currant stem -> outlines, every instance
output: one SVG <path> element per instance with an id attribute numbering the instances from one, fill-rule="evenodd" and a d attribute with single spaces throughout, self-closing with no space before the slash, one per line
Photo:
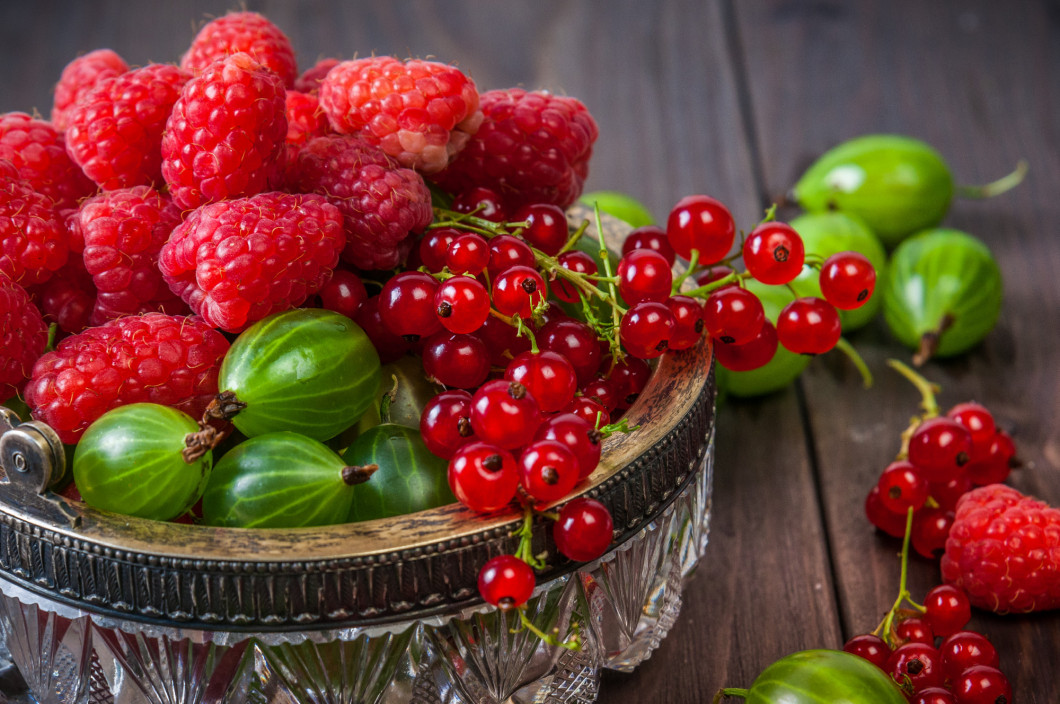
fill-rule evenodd
<path id="1" fill-rule="evenodd" d="M 613 337 L 609 337 L 610 348 L 613 365 L 624 357 L 621 345 L 621 333 L 620 329 L 621 315 L 626 312 L 617 305 L 618 295 L 615 281 L 608 280 L 608 290 L 612 307 L 612 320 L 614 333 Z M 603 265 L 606 276 L 610 279 L 615 276 L 610 263 L 610 257 L 603 236 L 603 229 L 599 205 L 595 203 L 594 208 L 595 221 L 600 245 L 599 257 Z"/>
<path id="2" fill-rule="evenodd" d="M 938 416 L 940 411 L 935 395 L 941 390 L 940 386 L 928 380 L 904 363 L 896 359 L 888 359 L 887 364 L 907 378 L 917 388 L 921 395 L 921 401 L 920 406 L 923 410 L 922 419 Z"/>
<path id="3" fill-rule="evenodd" d="M 972 199 L 987 199 L 1005 193 L 1021 183 L 1029 168 L 1028 163 L 1024 160 L 1020 160 L 1017 164 L 1015 170 L 997 180 L 981 185 L 960 185 L 955 188 L 956 196 Z"/>
<path id="4" fill-rule="evenodd" d="M 907 586 L 909 550 L 910 546 L 914 510 L 911 506 L 907 512 L 905 530 L 901 555 L 901 561 L 899 593 L 894 603 L 883 620 L 872 633 L 885 640 L 890 647 L 895 647 L 895 643 L 893 630 L 895 618 L 901 610 L 903 604 L 907 604 L 920 612 L 926 612 L 925 607 L 913 601 Z"/>
<path id="5" fill-rule="evenodd" d="M 848 359 L 852 362 L 861 375 L 863 382 L 863 387 L 867 389 L 872 387 L 873 383 L 873 376 L 869 367 L 853 345 L 845 337 L 840 337 L 835 346 L 839 351 L 846 355 Z"/>
<path id="6" fill-rule="evenodd" d="M 738 697 L 746 699 L 749 694 L 749 690 L 742 688 L 725 688 L 718 690 L 713 699 L 712 704 L 718 704 L 724 699 L 730 697 Z"/>
<path id="7" fill-rule="evenodd" d="M 699 251 L 696 249 L 691 249 L 688 267 L 678 276 L 674 280 L 672 286 L 672 294 L 676 294 L 680 292 L 681 287 L 686 279 L 696 270 L 699 264 Z"/>
<path id="8" fill-rule="evenodd" d="M 520 623 L 522 627 L 538 636 L 541 641 L 549 645 L 575 651 L 581 651 L 580 624 L 576 621 L 572 621 L 571 626 L 571 633 L 567 638 L 561 641 L 558 638 L 558 630 L 554 629 L 552 633 L 546 633 L 537 627 L 529 618 L 526 614 L 525 607 L 517 608 L 520 616 Z"/>
<path id="9" fill-rule="evenodd" d="M 589 220 L 584 219 L 568 239 L 567 241 L 556 255 L 557 257 L 573 248 L 584 234 L 589 226 Z"/>
<path id="10" fill-rule="evenodd" d="M 544 561 L 537 556 L 534 555 L 532 547 L 533 531 L 533 520 L 535 513 L 532 507 L 528 504 L 523 507 L 524 515 L 522 525 L 516 530 L 515 534 L 519 539 L 519 544 L 514 554 L 514 556 L 520 559 L 532 568 L 536 570 L 543 570 L 546 566 Z"/>

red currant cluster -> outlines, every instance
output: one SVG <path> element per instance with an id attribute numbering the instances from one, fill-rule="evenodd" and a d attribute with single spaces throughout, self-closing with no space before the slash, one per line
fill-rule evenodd
<path id="1" fill-rule="evenodd" d="M 1012 689 L 1007 677 L 1000 671 L 998 652 L 983 634 L 966 629 L 971 617 L 971 606 L 965 592 L 951 585 L 939 585 L 928 591 L 922 605 L 912 601 L 906 582 L 910 539 L 904 539 L 899 596 L 879 626 L 871 633 L 855 635 L 845 643 L 844 650 L 862 657 L 878 666 L 892 677 L 912 704 L 1012 704 Z M 908 511 L 906 522 L 912 523 L 912 510 Z"/>
<path id="2" fill-rule="evenodd" d="M 914 418 L 902 437 L 902 446 L 895 460 L 886 467 L 866 498 L 865 510 L 870 522 L 881 530 L 895 537 L 903 536 L 906 529 L 905 513 L 911 509 L 913 513 L 911 536 L 914 549 L 924 557 L 934 558 L 942 551 L 954 519 L 954 512 L 958 499 L 973 487 L 1003 482 L 1018 464 L 1015 445 L 1010 435 L 997 427 L 989 409 L 976 402 L 959 403 L 942 415 L 935 397 L 937 387 L 899 361 L 889 360 L 889 365 L 911 380 L 921 393 L 921 413 Z"/>

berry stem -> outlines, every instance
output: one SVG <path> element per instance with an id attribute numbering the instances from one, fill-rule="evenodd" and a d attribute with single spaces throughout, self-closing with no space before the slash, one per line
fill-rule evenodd
<path id="1" fill-rule="evenodd" d="M 851 361 L 862 376 L 863 383 L 863 387 L 867 389 L 872 387 L 873 383 L 873 376 L 869 367 L 853 345 L 845 337 L 840 337 L 835 346 L 841 352 Z"/>
<path id="2" fill-rule="evenodd" d="M 557 253 L 556 257 L 572 249 L 577 243 L 586 231 L 590 223 L 588 219 L 584 219 L 579 225 L 577 229 L 573 232 L 561 249 Z"/>
<path id="3" fill-rule="evenodd" d="M 712 704 L 719 704 L 723 699 L 731 697 L 738 697 L 746 699 L 749 694 L 749 690 L 742 688 L 722 688 L 716 693 L 712 701 Z"/>
<path id="4" fill-rule="evenodd" d="M 909 550 L 910 547 L 914 509 L 910 507 L 907 512 L 905 530 L 901 554 L 901 561 L 899 593 L 895 601 L 883 620 L 872 633 L 885 640 L 890 647 L 896 647 L 896 639 L 894 631 L 895 619 L 901 611 L 904 604 L 922 613 L 926 611 L 925 607 L 913 601 L 907 586 Z"/>
<path id="5" fill-rule="evenodd" d="M 935 395 L 942 390 L 940 386 L 928 380 L 904 363 L 896 359 L 888 359 L 887 364 L 907 378 L 917 388 L 921 395 L 921 401 L 920 406 L 923 411 L 921 418 L 924 419 L 938 416 L 940 412 Z"/>
<path id="6" fill-rule="evenodd" d="M 687 278 L 697 269 L 699 262 L 699 251 L 696 249 L 691 249 L 689 263 L 686 269 L 674 279 L 671 290 L 672 294 L 676 294 L 680 292 L 681 287 Z"/>
<path id="7" fill-rule="evenodd" d="M 1024 160 L 1020 160 L 1017 164 L 1015 170 L 995 181 L 980 185 L 958 185 L 955 189 L 956 195 L 963 198 L 976 199 L 987 199 L 1005 193 L 1021 183 L 1028 170 L 1028 163 Z"/>
<path id="8" fill-rule="evenodd" d="M 582 644 L 580 636 L 580 623 L 572 620 L 569 635 L 564 639 L 560 641 L 558 629 L 553 629 L 551 633 L 546 633 L 533 624 L 526 614 L 525 606 L 517 609 L 519 613 L 521 627 L 537 635 L 545 644 L 574 651 L 580 651 Z M 516 628 L 511 632 L 518 632 Z"/>
<path id="9" fill-rule="evenodd" d="M 534 555 L 532 546 L 533 534 L 533 520 L 535 513 L 531 505 L 527 504 L 523 509 L 524 514 L 522 525 L 515 531 L 515 535 L 519 538 L 519 543 L 514 556 L 522 560 L 533 569 L 537 570 L 541 570 L 546 567 L 544 560 L 539 557 Z"/>
<path id="10" fill-rule="evenodd" d="M 615 275 L 611 266 L 609 253 L 602 233 L 604 232 L 601 219 L 599 205 L 595 203 L 594 208 L 595 221 L 599 240 L 599 257 L 604 268 L 605 274 L 608 278 L 608 289 L 612 310 L 612 320 L 614 335 L 608 338 L 613 365 L 625 356 L 621 346 L 621 333 L 620 328 L 621 316 L 626 312 L 617 305 L 618 295 L 615 281 L 611 280 Z"/>
<path id="11" fill-rule="evenodd" d="M 700 298 L 707 298 L 712 292 L 732 283 L 738 283 L 744 279 L 751 277 L 747 272 L 734 272 L 725 276 L 693 289 L 683 292 L 683 295 Z"/>

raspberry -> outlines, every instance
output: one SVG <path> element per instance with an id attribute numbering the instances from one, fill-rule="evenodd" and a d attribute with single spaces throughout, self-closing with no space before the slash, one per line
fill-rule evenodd
<path id="1" fill-rule="evenodd" d="M 23 179 L 27 181 L 33 189 L 49 197 L 58 208 L 77 207 L 79 200 L 95 192 L 96 188 L 67 153 L 63 135 L 51 124 L 20 112 L 11 112 L 0 115 L 0 159 L 10 161 Z"/>
<path id="2" fill-rule="evenodd" d="M 345 241 L 340 211 L 320 195 L 270 192 L 241 199 L 210 204 L 192 212 L 173 232 L 161 251 L 158 265 L 169 287 L 211 325 L 232 332 L 240 331 L 248 324 L 274 313 L 299 305 L 329 280 Z"/>
<path id="3" fill-rule="evenodd" d="M 318 96 L 314 93 L 308 93 L 295 90 L 287 90 L 285 98 L 285 109 L 288 127 L 286 139 L 287 149 L 287 165 L 292 164 L 301 146 L 307 143 L 310 139 L 330 133 L 331 129 L 326 117 L 320 109 Z"/>
<path id="4" fill-rule="evenodd" d="M 303 72 L 294 82 L 294 90 L 306 93 L 319 94 L 320 83 L 331 69 L 340 63 L 338 59 L 332 58 L 323 58 L 311 67 Z"/>
<path id="5" fill-rule="evenodd" d="M 151 64 L 102 81 L 82 96 L 77 105 L 69 112 L 69 125 L 65 136 L 67 151 L 88 177 L 104 189 L 110 190 L 138 185 L 162 184 L 161 165 L 161 148 L 162 134 L 173 106 L 191 74 L 169 64 Z"/>
<path id="6" fill-rule="evenodd" d="M 950 531 L 941 565 L 943 580 L 966 591 L 973 605 L 999 613 L 1039 611 L 1060 607 L 1060 510 L 1003 484 L 992 484 L 969 491 L 958 501 L 954 521 Z"/>
<path id="7" fill-rule="evenodd" d="M 0 400 L 5 400 L 15 395 L 28 378 L 34 363 L 44 350 L 47 343 L 48 334 L 46 325 L 39 310 L 31 301 L 26 291 L 4 274 L 0 273 Z"/>
<path id="8" fill-rule="evenodd" d="M 28 286 L 45 281 L 67 261 L 69 249 L 67 231 L 49 197 L 35 190 L 25 179 L 21 178 L 12 163 L 0 159 L 0 271 L 21 285 Z"/>
<path id="9" fill-rule="evenodd" d="M 51 122 L 57 130 L 64 131 L 69 123 L 68 117 L 80 96 L 87 92 L 100 81 L 127 72 L 129 68 L 125 61 L 112 49 L 98 49 L 76 58 L 64 67 L 59 80 L 54 89 L 53 107 L 51 113 Z"/>
<path id="10" fill-rule="evenodd" d="M 127 316 L 68 337 L 59 343 L 55 350 L 42 355 L 33 368 L 25 395 L 34 417 L 49 424 L 64 443 L 76 443 L 90 423 L 112 408 L 138 402 L 150 402 L 178 408 L 194 418 L 201 417 L 207 404 L 217 395 L 217 374 L 229 346 L 224 336 L 195 317 L 172 316 L 161 313 L 150 313 L 140 316 Z"/>
<path id="11" fill-rule="evenodd" d="M 415 238 L 432 220 L 431 194 L 421 176 L 413 170 L 399 167 L 379 149 L 356 137 L 333 135 L 313 139 L 300 151 L 289 175 L 295 190 L 324 194 L 343 214 L 347 240 L 341 258 L 361 269 L 390 269 L 404 260 Z"/>
<path id="12" fill-rule="evenodd" d="M 478 186 L 491 189 L 503 196 L 510 212 L 532 203 L 551 203 L 567 209 L 581 194 L 598 129 L 594 120 L 584 105 L 576 99 L 514 88 L 484 92 L 480 99 L 484 118 L 479 130 L 449 167 L 435 177 L 437 182 L 448 191 L 459 193 Z"/>
<path id="13" fill-rule="evenodd" d="M 169 184 L 172 200 L 188 210 L 206 203 L 258 193 L 276 188 L 281 181 L 287 129 L 283 83 L 277 75 L 264 69 L 247 54 L 237 53 L 204 69 L 201 74 L 186 83 L 167 123 L 161 146 L 163 178 Z"/>
<path id="14" fill-rule="evenodd" d="M 96 302 L 97 292 L 92 277 L 87 271 L 82 257 L 78 254 L 71 253 L 65 265 L 45 282 L 30 288 L 28 292 L 47 323 L 55 323 L 65 333 L 79 333 L 88 326 Z"/>
<path id="15" fill-rule="evenodd" d="M 255 12 L 244 11 L 228 13 L 205 24 L 193 40 L 188 50 L 181 58 L 180 67 L 194 74 L 200 73 L 216 61 L 241 52 L 249 54 L 255 61 L 278 75 L 282 80 L 285 87 L 292 87 L 297 73 L 295 53 L 289 39 L 278 27 L 265 17 Z"/>
<path id="16" fill-rule="evenodd" d="M 157 265 L 159 252 L 173 230 L 181 221 L 181 211 L 170 199 L 149 186 L 140 185 L 127 189 L 108 191 L 85 201 L 80 208 L 80 221 L 84 242 L 83 262 L 98 292 L 91 323 L 96 324 L 125 315 L 156 311 L 182 316 L 190 312 L 182 300 L 171 291 L 164 281 Z"/>
<path id="17" fill-rule="evenodd" d="M 356 134 L 379 146 L 403 166 L 427 173 L 438 172 L 462 149 L 482 121 L 477 90 L 473 81 L 456 68 L 442 63 L 412 59 L 404 62 L 391 57 L 371 57 L 342 62 L 330 70 L 320 85 L 320 101 L 334 129 L 340 133 Z"/>

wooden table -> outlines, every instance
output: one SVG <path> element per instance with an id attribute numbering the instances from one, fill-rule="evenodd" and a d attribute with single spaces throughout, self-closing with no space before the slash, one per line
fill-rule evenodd
<path id="1" fill-rule="evenodd" d="M 1002 319 L 984 343 L 966 356 L 925 366 L 926 375 L 943 386 L 942 405 L 973 399 L 986 404 L 1013 434 L 1026 465 L 1009 480 L 1020 489 L 1060 505 L 1060 355 L 1056 325 L 1060 316 L 1060 114 L 1060 12 L 1054 2 L 919 2 L 915 0 L 723 0 L 719 2 L 373 2 L 246 2 L 287 31 L 306 66 L 319 57 L 379 54 L 430 56 L 462 66 L 483 90 L 518 85 L 578 96 L 595 115 L 601 130 L 587 188 L 624 190 L 644 201 L 660 219 L 682 195 L 707 192 L 729 204 L 740 228 L 749 229 L 817 154 L 846 138 L 870 132 L 905 133 L 925 139 L 942 151 L 961 183 L 987 182 L 1009 171 L 1021 157 L 1030 160 L 1030 175 L 1017 190 L 991 201 L 956 201 L 946 222 L 981 237 L 996 254 L 1006 281 Z M 899 542 L 876 533 L 862 514 L 863 496 L 897 449 L 898 435 L 917 406 L 916 390 L 883 365 L 888 357 L 909 357 L 878 320 L 852 337 L 876 376 L 876 386 L 864 391 L 853 368 L 837 354 L 814 360 L 795 386 L 765 399 L 729 402 L 719 411 L 715 511 L 707 557 L 684 597 L 683 616 L 656 654 L 631 675 L 606 674 L 600 695 L 601 702 L 703 702 L 722 686 L 747 686 L 768 663 L 799 648 L 840 647 L 846 637 L 871 630 L 897 594 Z M 64 64 L 79 53 L 109 45 L 133 64 L 177 60 L 191 38 L 194 23 L 233 4 L 225 1 L 69 2 L 39 1 L 1 4 L 0 110 L 50 111 L 50 91 Z M 994 641 L 1019 703 L 1054 704 L 1059 701 L 1060 613 L 1027 616 L 975 615 L 972 625 Z M 909 585 L 917 598 L 940 579 L 936 562 L 913 559 Z"/>

